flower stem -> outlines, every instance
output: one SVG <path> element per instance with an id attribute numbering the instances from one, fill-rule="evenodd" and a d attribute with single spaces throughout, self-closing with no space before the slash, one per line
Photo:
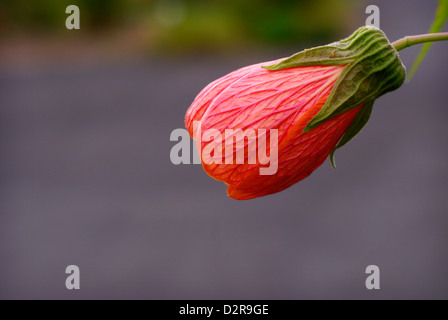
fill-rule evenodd
<path id="1" fill-rule="evenodd" d="M 448 32 L 444 32 L 440 33 L 433 33 L 411 36 L 407 36 L 396 41 L 392 43 L 392 46 L 398 51 L 414 45 L 424 43 L 438 41 L 444 41 L 448 40 Z"/>

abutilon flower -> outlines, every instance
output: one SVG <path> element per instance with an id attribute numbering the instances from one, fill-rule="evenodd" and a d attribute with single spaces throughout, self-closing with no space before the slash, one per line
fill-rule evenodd
<path id="1" fill-rule="evenodd" d="M 375 99 L 384 93 L 397 89 L 404 81 L 405 71 L 396 51 L 381 31 L 373 27 L 361 27 L 348 38 L 328 45 L 305 50 L 288 58 L 249 66 L 235 71 L 211 83 L 198 94 L 186 114 L 185 123 L 191 137 L 196 140 L 204 169 L 210 176 L 227 184 L 229 196 L 235 199 L 250 199 L 278 192 L 287 188 L 308 176 L 323 163 L 330 154 L 333 165 L 333 151 L 346 143 L 360 131 L 368 119 Z M 277 153 L 271 164 L 276 170 L 271 174 L 261 174 L 259 169 L 267 166 L 265 161 L 250 161 L 251 153 L 261 147 L 255 141 L 243 136 L 230 135 L 230 139 L 224 138 L 228 129 L 246 131 L 266 131 L 266 140 L 277 139 L 275 145 L 266 146 L 266 156 Z M 213 140 L 204 138 L 204 132 L 214 131 Z M 234 161 L 243 147 L 244 161 Z M 208 157 L 202 153 L 206 148 L 215 150 Z M 271 129 L 277 130 L 277 136 L 273 136 Z M 225 151 L 217 154 L 215 147 Z M 221 139 L 215 139 L 220 133 Z"/>

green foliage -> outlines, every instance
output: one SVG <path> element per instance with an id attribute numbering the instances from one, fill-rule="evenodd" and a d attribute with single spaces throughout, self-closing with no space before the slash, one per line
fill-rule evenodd
<path id="1" fill-rule="evenodd" d="M 81 13 L 81 32 L 109 31 L 114 32 L 123 28 L 137 26 L 141 40 L 146 42 L 149 48 L 175 52 L 230 49 L 263 44 L 273 45 L 296 44 L 304 41 L 325 42 L 346 31 L 350 18 L 358 7 L 356 0 L 299 0 L 295 1 L 285 0 L 134 0 L 46 0 L 39 1 L 22 0 L 1 0 L 0 5 L 0 32 L 11 34 L 11 32 L 32 33 L 36 32 L 57 33 L 65 32 L 64 23 L 66 18 L 65 9 L 70 4 L 78 5 Z"/>
<path id="2" fill-rule="evenodd" d="M 155 35 L 155 46 L 164 49 L 190 50 L 205 49 L 222 49 L 260 44 L 294 44 L 305 41 L 326 41 L 342 31 L 347 24 L 350 12 L 348 3 L 353 4 L 353 0 L 341 0 L 336 3 L 332 0 L 295 1 L 277 0 L 244 0 L 208 1 L 190 0 L 178 1 L 160 0 L 155 3 L 170 3 L 184 6 L 185 13 L 182 21 L 175 25 L 170 26 L 162 25 L 152 18 L 151 27 Z"/>
<path id="3" fill-rule="evenodd" d="M 47 0 L 40 1 L 19 0 L 5 0 L 0 3 L 0 10 L 3 14 L 3 27 L 11 31 L 29 31 L 33 30 L 48 31 L 52 31 L 63 30 L 67 16 L 65 12 L 66 7 L 73 4 L 78 6 L 81 12 L 83 27 L 87 29 L 91 29 L 106 26 L 121 20 L 129 5 L 125 5 L 127 1 L 119 0 Z"/>
<path id="4" fill-rule="evenodd" d="M 436 33 L 440 31 L 448 18 L 448 0 L 439 0 L 439 5 L 437 10 L 435 16 L 434 20 L 430 28 L 429 33 Z M 421 63 L 425 57 L 428 51 L 432 44 L 431 42 L 424 44 L 411 69 L 408 76 L 408 82 L 412 78 Z"/>

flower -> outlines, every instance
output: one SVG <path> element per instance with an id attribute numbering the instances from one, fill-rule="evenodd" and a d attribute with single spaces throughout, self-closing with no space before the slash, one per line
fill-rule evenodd
<path id="1" fill-rule="evenodd" d="M 400 86 L 404 80 L 404 69 L 396 53 L 380 30 L 370 27 L 362 27 L 348 38 L 332 44 L 303 51 L 289 58 L 249 66 L 235 71 L 211 83 L 198 94 L 186 114 L 185 123 L 191 137 L 196 140 L 204 170 L 212 177 L 227 184 L 229 197 L 242 200 L 256 198 L 281 191 L 307 177 L 324 162 L 328 156 L 333 154 L 334 150 L 346 143 L 361 130 L 368 119 L 375 99 L 379 96 Z M 260 131 L 264 139 L 265 159 L 260 154 Z M 270 160 L 269 167 L 275 169 L 266 174 L 262 173 L 261 168 L 266 168 L 266 157 Z M 238 129 L 240 133 L 254 132 L 257 136 L 235 134 Z M 257 160 L 250 158 L 258 154 Z"/>
<path id="2" fill-rule="evenodd" d="M 197 139 L 193 131 L 193 121 L 200 121 L 202 132 L 211 129 L 216 129 L 223 133 L 227 129 L 262 129 L 266 128 L 278 130 L 278 167 L 275 175 L 259 175 L 259 163 L 249 164 L 247 154 L 243 164 L 227 164 L 203 163 L 204 170 L 214 178 L 228 184 L 228 196 L 237 199 L 251 199 L 280 191 L 305 178 L 324 162 L 354 118 L 359 109 L 350 110 L 334 118 L 313 130 L 303 133 L 308 122 L 320 111 L 344 66 L 322 66 L 298 67 L 275 71 L 262 68 L 260 63 L 233 72 L 209 84 L 195 99 L 186 116 L 186 125 L 191 136 Z M 202 141 L 201 150 L 215 141 Z M 234 153 L 237 148 L 234 141 Z M 244 146 L 248 148 L 248 140 Z"/>

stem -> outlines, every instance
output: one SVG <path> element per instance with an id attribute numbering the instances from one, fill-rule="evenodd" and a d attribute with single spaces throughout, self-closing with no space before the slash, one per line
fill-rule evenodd
<path id="1" fill-rule="evenodd" d="M 438 41 L 444 41 L 448 40 L 448 32 L 443 32 L 441 33 L 434 33 L 426 34 L 411 36 L 407 36 L 396 41 L 392 43 L 392 46 L 398 51 L 414 45 L 424 43 Z"/>

